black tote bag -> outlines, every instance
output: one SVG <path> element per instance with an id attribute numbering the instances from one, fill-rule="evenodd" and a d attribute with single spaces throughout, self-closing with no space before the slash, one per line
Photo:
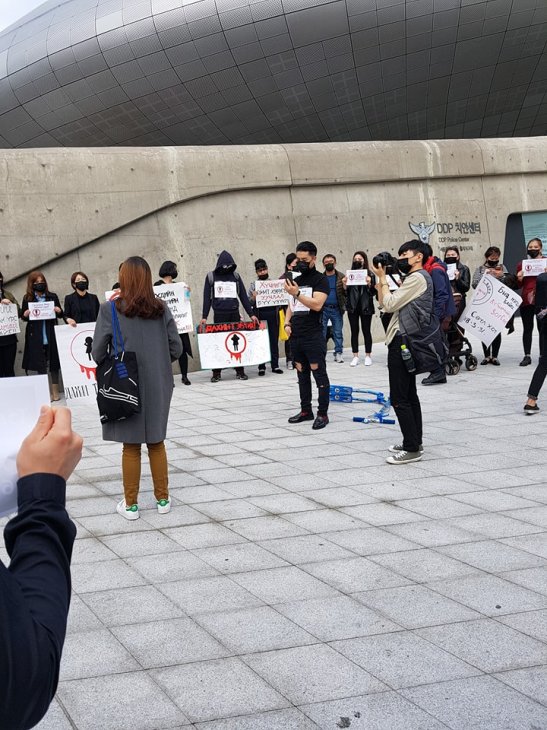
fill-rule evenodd
<path id="1" fill-rule="evenodd" d="M 119 321 L 114 301 L 111 301 L 113 341 L 109 349 L 109 353 L 101 364 L 97 365 L 96 374 L 98 390 L 97 399 L 101 422 L 116 421 L 127 419 L 136 413 L 140 412 L 140 400 L 139 396 L 137 358 L 135 353 L 125 350 Z"/>

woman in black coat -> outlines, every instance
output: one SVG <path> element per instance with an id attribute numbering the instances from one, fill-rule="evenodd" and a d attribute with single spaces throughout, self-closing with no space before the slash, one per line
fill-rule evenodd
<path id="1" fill-rule="evenodd" d="M 183 384 L 189 386 L 191 383 L 188 378 L 188 357 L 193 357 L 193 355 L 189 333 L 180 333 L 183 351 L 178 360 Z M 154 286 L 169 285 L 174 283 L 178 275 L 177 264 L 168 260 L 162 263 L 159 272 L 160 280 L 156 281 Z"/>
<path id="2" fill-rule="evenodd" d="M 39 271 L 34 271 L 29 274 L 27 281 L 27 290 L 22 303 L 22 319 L 27 322 L 22 367 L 26 372 L 33 371 L 39 374 L 45 374 L 49 372 L 51 383 L 51 401 L 59 401 L 59 378 L 60 364 L 54 328 L 58 318 L 64 319 L 63 312 L 57 295 L 49 290 L 45 276 Z M 42 302 L 53 301 L 55 317 L 47 320 L 29 320 L 31 303 Z"/>
<path id="3" fill-rule="evenodd" d="M 360 325 L 363 332 L 365 347 L 365 366 L 372 366 L 372 342 L 371 325 L 374 312 L 374 298 L 377 294 L 375 286 L 376 280 L 374 274 L 368 273 L 366 285 L 353 285 L 347 286 L 346 276 L 342 280 L 346 295 L 346 306 L 351 332 L 351 342 L 353 358 L 349 366 L 354 367 L 359 364 L 359 329 Z M 364 251 L 356 251 L 353 256 L 352 270 L 365 269 L 369 272 L 368 257 Z"/>
<path id="4" fill-rule="evenodd" d="M 17 351 L 17 336 L 14 334 L 0 336 L 0 378 L 5 377 L 15 377 L 14 365 Z M 4 305 L 15 304 L 17 308 L 18 316 L 21 317 L 21 311 L 17 302 L 13 294 L 4 288 L 4 281 L 2 273 L 0 271 L 0 304 Z"/>
<path id="5" fill-rule="evenodd" d="M 71 279 L 71 285 L 74 291 L 73 293 L 66 296 L 64 303 L 64 314 L 67 324 L 74 326 L 81 323 L 96 322 L 100 305 L 97 295 L 89 293 L 89 279 L 85 273 L 78 271 L 72 274 Z"/>

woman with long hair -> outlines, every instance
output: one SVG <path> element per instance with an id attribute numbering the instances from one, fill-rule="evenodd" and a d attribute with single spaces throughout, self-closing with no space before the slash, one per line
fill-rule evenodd
<path id="1" fill-rule="evenodd" d="M 17 336 L 14 334 L 0 336 L 0 378 L 5 377 L 15 377 L 14 365 L 17 349 Z M 18 316 L 21 314 L 18 303 L 12 293 L 4 288 L 4 280 L 2 272 L 0 272 L 0 305 L 7 305 L 16 304 Z"/>
<path id="2" fill-rule="evenodd" d="M 359 364 L 359 333 L 360 325 L 363 333 L 365 348 L 365 357 L 364 364 L 368 366 L 372 365 L 372 341 L 371 326 L 374 313 L 374 298 L 377 294 L 376 289 L 376 276 L 370 272 L 367 254 L 363 251 L 356 251 L 352 258 L 352 269 L 357 270 L 367 269 L 366 285 L 347 285 L 347 276 L 342 280 L 346 295 L 346 304 L 351 333 L 351 341 L 353 358 L 349 366 L 354 367 Z"/>
<path id="3" fill-rule="evenodd" d="M 120 270 L 120 293 L 115 303 L 125 349 L 137 355 L 140 412 L 124 420 L 103 422 L 103 440 L 122 443 L 122 470 L 124 497 L 117 505 L 117 512 L 130 521 L 139 518 L 138 498 L 141 470 L 141 445 L 146 443 L 149 457 L 157 509 L 161 515 L 171 510 L 168 486 L 168 467 L 164 441 L 174 383 L 171 363 L 181 356 L 182 346 L 173 317 L 168 307 L 154 295 L 150 267 L 143 258 L 136 256 L 126 259 Z M 111 302 L 101 304 L 96 325 L 92 353 L 97 364 L 103 361 L 113 341 L 113 330 Z"/>
<path id="4" fill-rule="evenodd" d="M 41 375 L 49 372 L 51 401 L 59 401 L 59 378 L 60 364 L 54 328 L 58 318 L 63 318 L 63 313 L 58 296 L 49 290 L 46 278 L 41 271 L 33 271 L 27 277 L 27 289 L 22 301 L 22 319 L 27 322 L 22 366 L 25 371 L 34 371 Z M 50 319 L 40 320 L 30 319 L 30 310 L 33 303 L 43 303 L 46 302 L 54 302 L 54 316 Z"/>
<path id="5" fill-rule="evenodd" d="M 71 277 L 71 285 L 73 292 L 65 297 L 64 306 L 64 312 L 67 323 L 72 326 L 83 323 L 95 322 L 98 315 L 100 304 L 97 296 L 89 292 L 89 278 L 83 271 L 75 271 Z"/>

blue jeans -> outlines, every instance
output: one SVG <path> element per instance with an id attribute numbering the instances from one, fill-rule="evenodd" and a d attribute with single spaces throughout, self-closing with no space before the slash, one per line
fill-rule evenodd
<path id="1" fill-rule="evenodd" d="M 332 330 L 335 344 L 334 349 L 335 353 L 343 354 L 343 315 L 340 311 L 339 307 L 328 305 L 323 308 L 322 313 L 323 336 L 326 341 L 327 330 L 329 319 L 332 323 Z"/>

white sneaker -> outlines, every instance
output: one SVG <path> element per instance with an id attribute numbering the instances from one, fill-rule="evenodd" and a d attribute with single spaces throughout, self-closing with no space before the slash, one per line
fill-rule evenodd
<path id="1" fill-rule="evenodd" d="M 157 502 L 157 510 L 159 514 L 165 514 L 170 512 L 171 508 L 171 503 L 170 499 L 163 499 L 158 501 Z"/>
<path id="2" fill-rule="evenodd" d="M 359 358 L 354 356 L 350 363 L 350 367 L 355 367 L 359 365 Z"/>
<path id="3" fill-rule="evenodd" d="M 138 505 L 134 504 L 128 507 L 125 502 L 125 499 L 123 499 L 117 504 L 116 511 L 126 519 L 131 521 L 136 520 L 140 517 Z"/>
<path id="4" fill-rule="evenodd" d="M 343 357 L 341 353 L 335 353 L 334 358 L 335 362 L 339 363 L 343 363 L 344 362 Z"/>
<path id="5" fill-rule="evenodd" d="M 365 366 L 370 366 L 374 363 L 373 362 L 371 357 L 367 355 L 364 362 Z"/>

